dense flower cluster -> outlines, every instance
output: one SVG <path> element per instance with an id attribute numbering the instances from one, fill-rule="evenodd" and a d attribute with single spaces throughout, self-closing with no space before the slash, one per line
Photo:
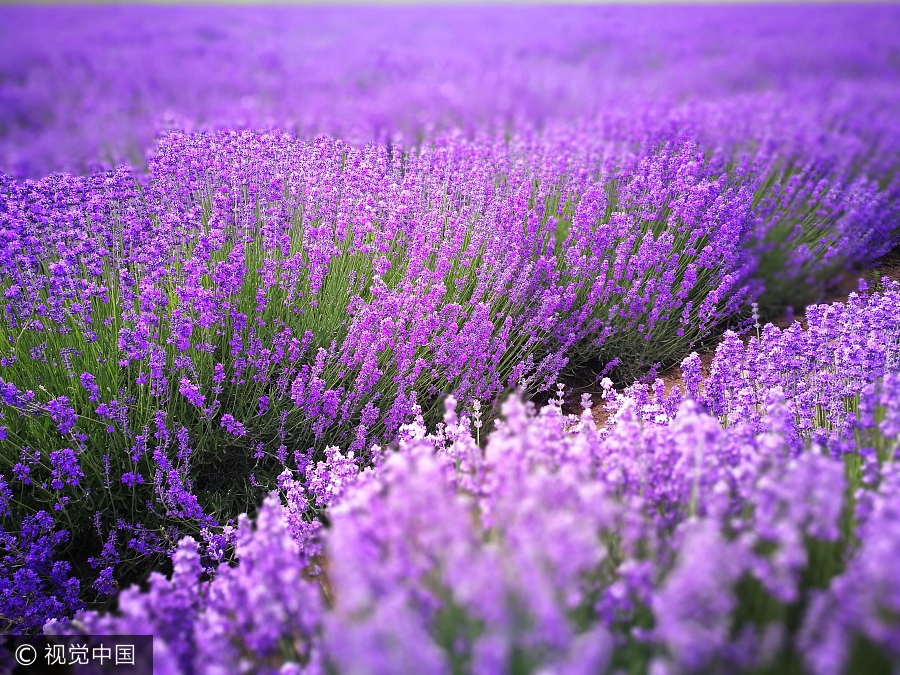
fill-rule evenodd
<path id="1" fill-rule="evenodd" d="M 53 176 L 35 183 L 6 180 L 4 199 L 4 342 L 2 366 L 7 443 L 17 447 L 1 465 L 27 504 L 58 512 L 74 536 L 138 554 L 171 551 L 180 534 L 235 518 L 288 467 L 304 472 L 328 444 L 341 443 L 365 463 L 374 444 L 388 443 L 420 412 L 433 424 L 441 397 L 450 392 L 463 404 L 495 401 L 504 390 L 544 391 L 565 371 L 587 363 L 618 378 L 631 378 L 683 354 L 724 322 L 736 319 L 767 282 L 755 274 L 770 242 L 771 209 L 753 195 L 770 176 L 705 156 L 697 143 L 677 135 L 630 159 L 609 153 L 608 140 L 588 130 L 497 138 L 437 137 L 434 146 L 408 152 L 371 145 L 360 150 L 324 137 L 310 143 L 279 133 L 168 134 L 159 141 L 143 181 L 124 169 L 81 178 Z M 862 218 L 830 220 L 832 236 L 848 237 L 877 228 L 879 246 L 889 245 L 895 232 L 879 224 L 894 207 L 877 203 Z M 72 500 L 90 496 L 102 517 L 66 507 Z M 791 207 L 778 211 L 778 218 L 796 217 Z M 799 270 L 808 250 L 798 245 Z M 142 537 L 119 536 L 138 527 Z M 51 448 L 30 457 L 26 448 Z M 147 506 L 135 522 L 135 505 Z"/>
<path id="2" fill-rule="evenodd" d="M 839 447 L 802 437 L 803 420 L 794 413 L 804 393 L 772 386 L 756 417 L 720 421 L 705 411 L 702 392 L 680 402 L 672 420 L 641 422 L 642 401 L 622 397 L 613 423 L 598 430 L 587 399 L 581 417 L 563 415 L 556 400 L 537 414 L 515 396 L 504 403 L 502 420 L 482 448 L 475 442 L 473 417 L 448 398 L 443 422 L 429 435 L 421 419 L 403 428 L 398 448 L 379 452 L 373 469 L 347 472 L 349 457 L 333 448 L 317 469 L 316 505 L 328 505 L 329 527 L 296 536 L 312 503 L 296 489 L 268 497 L 255 528 L 245 519 L 239 524 L 237 564 L 202 582 L 196 542 L 185 538 L 176 558 L 193 560 L 191 576 L 177 572 L 168 583 L 158 576 L 149 592 L 125 591 L 117 615 L 79 614 L 74 624 L 51 625 L 48 629 L 127 632 L 141 625 L 160 637 L 160 658 L 179 658 L 182 672 L 244 672 L 398 672 L 598 672 L 628 664 L 660 672 L 694 672 L 727 668 L 780 670 L 799 660 L 812 672 L 836 672 L 896 657 L 896 585 L 891 563 L 898 547 L 895 451 L 900 441 L 896 407 L 897 367 L 870 363 L 869 385 L 857 411 L 844 411 L 861 439 L 876 439 L 891 452 L 872 455 L 866 441 Z M 896 283 L 885 291 L 829 310 L 858 325 L 877 321 L 900 291 Z M 785 332 L 798 341 L 817 336 L 839 346 L 846 322 Z M 756 358 L 777 369 L 783 346 L 773 339 L 762 343 Z M 158 609 L 177 603 L 182 628 L 175 634 Z M 273 577 L 289 579 L 291 592 L 268 596 L 271 585 L 254 580 Z M 227 646 L 206 653 L 211 633 Z M 825 377 L 831 366 L 826 362 L 806 375 Z M 259 588 L 252 600 L 240 589 Z M 222 602 L 233 611 L 223 619 Z M 711 391 L 715 372 L 703 385 Z"/>
<path id="3" fill-rule="evenodd" d="M 545 390 L 568 364 L 593 358 L 631 375 L 690 345 L 740 309 L 754 293 L 749 198 L 744 190 L 689 142 L 663 144 L 654 154 L 590 180 L 603 162 L 568 155 L 554 138 L 470 141 L 448 138 L 416 154 L 370 146 L 360 150 L 323 138 L 309 144 L 285 135 L 244 133 L 169 134 L 157 147 L 144 185 L 126 170 L 80 178 L 54 176 L 35 183 L 6 182 L 4 198 L 4 336 L 2 379 L 9 454 L 2 465 L 27 504 L 61 513 L 74 498 L 92 498 L 102 519 L 76 508 L 60 514 L 74 535 L 103 545 L 110 537 L 137 554 L 169 551 L 179 536 L 164 528 L 209 526 L 250 508 L 253 493 L 272 487 L 286 464 L 303 471 L 328 443 L 340 442 L 364 460 L 373 444 L 389 442 L 420 409 L 431 422 L 441 394 L 451 392 L 462 401 L 493 401 L 504 389 Z M 133 526 L 148 527 L 149 539 L 118 536 Z M 136 504 L 148 507 L 132 522 Z M 29 457 L 26 448 L 50 449 Z"/>
<path id="4" fill-rule="evenodd" d="M 0 632 L 40 631 L 154 632 L 161 672 L 716 672 L 729 669 L 839 671 L 898 659 L 898 586 L 890 567 L 899 550 L 896 454 L 900 424 L 900 285 L 882 281 L 839 304 L 808 307 L 803 323 L 780 329 L 763 323 L 776 309 L 810 304 L 836 275 L 874 262 L 896 246 L 900 232 L 900 96 L 895 45 L 900 13 L 889 7 L 754 10 L 607 8 L 453 8 L 216 8 L 3 8 L 0 25 Z M 597 429 L 586 397 L 581 417 L 562 414 L 564 385 L 539 413 L 535 404 L 567 378 L 602 386 L 610 421 Z M 681 361 L 684 385 L 669 392 L 656 371 Z M 694 350 L 722 337 L 708 373 Z"/>
<path id="5" fill-rule="evenodd" d="M 768 323 L 743 338 L 730 330 L 724 334 L 710 365 L 708 377 L 702 378 L 700 358 L 694 353 L 682 362 L 685 393 L 678 386 L 666 393 L 662 381 L 651 384 L 637 383 L 618 395 L 611 391 L 607 407 L 615 411 L 619 404 L 637 405 L 637 412 L 645 421 L 666 423 L 675 413 L 683 395 L 691 397 L 725 424 L 755 424 L 758 428 L 765 422 L 767 398 L 774 389 L 783 391 L 789 402 L 792 416 L 791 429 L 797 440 L 810 439 L 843 455 L 845 445 L 854 452 L 861 429 L 877 426 L 889 437 L 897 433 L 896 376 L 900 369 L 900 282 L 885 280 L 878 293 L 870 293 L 866 283 L 845 302 L 807 307 L 804 327 L 797 321 L 785 330 Z"/>
<path id="6" fill-rule="evenodd" d="M 891 161 L 881 144 L 895 142 L 878 131 L 897 127 L 896 33 L 900 30 L 900 14 L 893 7 L 772 7 L 762 13 L 751 7 L 676 8 L 644 7 L 335 7 L 295 8 L 254 6 L 245 8 L 137 7 L 89 7 L 3 8 L 0 33 L 0 169 L 33 179 L 54 171 L 80 171 L 98 165 L 139 164 L 158 129 L 281 128 L 309 138 L 324 132 L 354 143 L 400 141 L 408 145 L 446 128 L 503 130 L 529 125 L 565 124 L 606 111 L 616 111 L 609 124 L 637 139 L 643 127 L 670 128 L 700 123 L 714 133 L 724 132 L 732 142 L 769 144 L 787 142 L 828 163 L 849 155 L 870 154 L 873 164 Z"/>
<path id="7" fill-rule="evenodd" d="M 59 529 L 50 514 L 44 511 L 24 517 L 19 532 L 9 532 L 0 528 L 0 543 L 2 550 L 0 561 L 0 614 L 7 622 L 11 617 L 16 623 L 10 627 L 25 631 L 39 630 L 49 617 L 64 616 L 80 608 L 80 580 L 73 575 L 70 563 L 58 559 L 57 547 L 68 540 L 68 533 Z M 6 485 L 0 481 L 0 496 L 3 500 L 3 515 L 8 516 L 11 493 Z"/>

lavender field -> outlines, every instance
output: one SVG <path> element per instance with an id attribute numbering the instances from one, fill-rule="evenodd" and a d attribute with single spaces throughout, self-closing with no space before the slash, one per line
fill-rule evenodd
<path id="1" fill-rule="evenodd" d="M 900 275 L 895 274 L 900 240 L 900 6 L 734 6 L 196 7 L 0 7 L 0 671 L 15 664 L 1 646 L 5 635 L 154 635 L 154 673 L 453 674 L 900 673 Z M 840 283 L 860 279 L 841 301 L 824 302 Z"/>

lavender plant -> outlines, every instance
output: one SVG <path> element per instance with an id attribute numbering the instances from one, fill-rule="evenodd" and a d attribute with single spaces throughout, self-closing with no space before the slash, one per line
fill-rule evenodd
<path id="1" fill-rule="evenodd" d="M 417 413 L 436 422 L 442 395 L 492 404 L 505 389 L 546 390 L 572 357 L 602 359 L 615 347 L 621 372 L 639 372 L 670 353 L 686 349 L 755 292 L 740 285 L 747 277 L 746 220 L 739 188 L 720 193 L 722 177 L 710 178 L 690 144 L 670 150 L 593 183 L 589 174 L 604 169 L 599 147 L 559 165 L 565 145 L 552 137 L 518 141 L 442 139 L 429 149 L 408 153 L 371 146 L 359 151 L 324 137 L 307 144 L 286 134 L 169 134 L 156 148 L 147 181 L 125 170 L 82 178 L 54 176 L 37 183 L 7 182 L 3 214 L 6 238 L 3 386 L 7 422 L 3 471 L 28 508 L 50 510 L 81 549 L 69 553 L 92 589 L 105 596 L 115 588 L 114 568 L 128 569 L 142 558 L 170 552 L 181 535 L 222 524 L 252 507 L 286 466 L 305 472 L 328 444 L 341 443 L 365 463 L 374 444 L 390 442 Z M 615 201 L 603 211 L 582 212 L 607 188 Z M 668 191 L 660 187 L 670 174 L 681 175 Z M 660 284 L 653 275 L 678 266 Z M 653 212 L 657 202 L 677 215 Z M 732 255 L 713 258 L 727 244 Z M 568 208 L 574 225 L 562 221 Z"/>
<path id="2" fill-rule="evenodd" d="M 893 409 L 891 380 L 900 366 L 900 325 L 897 318 L 900 284 L 884 279 L 878 292 L 870 292 L 866 283 L 844 303 L 807 307 L 804 327 L 797 321 L 785 330 L 769 324 L 762 326 L 758 336 L 750 334 L 743 339 L 734 332 L 726 332 L 713 358 L 708 378 L 701 378 L 701 362 L 695 353 L 682 362 L 685 392 L 676 387 L 666 394 L 660 381 L 652 385 L 638 383 L 626 390 L 623 400 L 635 401 L 643 420 L 664 422 L 673 416 L 683 395 L 693 398 L 724 423 L 764 424 L 768 393 L 777 388 L 784 392 L 791 406 L 793 432 L 800 438 L 834 446 L 838 455 L 849 442 L 851 448 L 866 440 L 857 438 L 863 428 L 873 426 L 879 413 L 870 408 L 864 415 L 865 426 L 861 428 L 861 400 L 876 401 L 878 409 Z M 607 407 L 616 410 L 615 393 L 611 392 Z"/>
<path id="3" fill-rule="evenodd" d="M 410 146 L 445 129 L 513 131 L 524 125 L 566 124 L 613 113 L 610 130 L 640 145 L 646 127 L 695 125 L 698 120 L 726 144 L 785 142 L 803 150 L 802 164 L 817 158 L 862 155 L 897 169 L 883 145 L 896 150 L 896 67 L 892 56 L 900 15 L 890 6 L 828 7 L 812 16 L 801 8 L 786 6 L 761 14 L 740 6 L 701 11 L 638 7 L 294 8 L 170 8 L 5 7 L 0 25 L 0 169 L 36 179 L 54 171 L 87 172 L 97 165 L 140 164 L 159 129 L 280 128 L 308 139 L 325 132 L 353 143 L 399 141 Z M 891 175 L 883 170 L 872 177 L 883 181 Z M 668 120 L 668 110 L 688 111 Z"/>
<path id="4" fill-rule="evenodd" d="M 898 242 L 900 131 L 893 8 L 0 8 L 0 631 L 38 631 L 48 618 L 65 619 L 89 604 L 74 627 L 157 633 L 159 667 L 171 672 L 662 672 L 874 668 L 896 659 L 893 588 L 897 362 L 897 284 L 809 311 L 807 330 L 758 324 L 761 315 L 816 299 L 838 274 L 873 262 Z M 679 360 L 726 329 L 757 323 L 756 337 L 726 331 L 707 379 L 695 353 L 682 362 L 686 392 L 638 383 L 617 397 L 606 379 L 609 429 L 560 414 L 561 396 L 538 415 L 519 399 L 548 392 L 560 376 L 608 375 L 622 385 Z"/>
<path id="5" fill-rule="evenodd" d="M 116 587 L 116 568 L 129 577 L 171 550 L 182 534 L 209 530 L 250 509 L 286 466 L 305 473 L 328 444 L 342 443 L 364 464 L 374 444 L 388 443 L 419 413 L 432 425 L 442 396 L 492 403 L 504 390 L 545 391 L 564 368 L 592 361 L 627 378 L 684 353 L 761 291 L 753 281 L 752 198 L 720 164 L 706 160 L 695 145 L 670 143 L 651 156 L 622 164 L 585 136 L 581 155 L 569 152 L 570 139 L 550 135 L 502 141 L 443 138 L 431 148 L 409 153 L 370 146 L 361 151 L 325 138 L 307 144 L 285 134 L 167 135 L 154 152 L 149 180 L 124 170 L 82 178 L 55 176 L 33 184 L 5 180 L 5 352 L 2 358 L 6 445 L 3 474 L 26 507 L 11 514 L 14 532 L 28 510 L 53 512 L 62 532 L 79 543 L 66 554 L 94 593 L 107 597 Z M 223 542 L 214 540 L 209 555 L 219 560 Z M 91 504 L 89 509 L 69 508 L 72 501 Z"/>

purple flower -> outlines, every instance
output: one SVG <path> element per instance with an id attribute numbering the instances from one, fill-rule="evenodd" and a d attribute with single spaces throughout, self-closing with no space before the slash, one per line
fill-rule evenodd
<path id="1" fill-rule="evenodd" d="M 90 373 L 86 372 L 81 375 L 80 379 L 82 386 L 89 392 L 89 401 L 96 402 L 99 400 L 99 388 L 95 382 L 95 377 Z"/>
<path id="2" fill-rule="evenodd" d="M 47 402 L 47 411 L 54 422 L 57 426 L 58 431 L 62 434 L 66 434 L 70 432 L 76 423 L 77 417 L 74 409 L 69 404 L 69 399 L 65 396 L 60 396 Z"/>
<path id="3" fill-rule="evenodd" d="M 50 452 L 50 461 L 52 469 L 52 474 L 51 487 L 55 490 L 60 490 L 66 485 L 77 486 L 80 480 L 84 476 L 77 457 L 73 450 L 68 448 Z"/>
<path id="4" fill-rule="evenodd" d="M 231 414 L 224 414 L 221 419 L 221 427 L 226 429 L 231 435 L 238 437 L 247 434 L 243 424 L 235 419 Z"/>
<path id="5" fill-rule="evenodd" d="M 180 380 L 179 392 L 193 405 L 198 408 L 202 408 L 205 402 L 205 396 L 201 394 L 198 387 L 192 383 L 186 377 L 182 377 Z"/>
<path id="6" fill-rule="evenodd" d="M 133 487 L 136 485 L 144 483 L 144 478 L 140 473 L 136 472 L 124 472 L 121 477 L 121 482 L 128 487 Z"/>

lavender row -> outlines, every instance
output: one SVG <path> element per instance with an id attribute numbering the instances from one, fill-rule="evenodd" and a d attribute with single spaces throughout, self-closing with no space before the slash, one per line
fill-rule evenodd
<path id="1" fill-rule="evenodd" d="M 370 141 L 414 144 L 447 129 L 502 132 L 599 118 L 610 119 L 618 132 L 639 144 L 648 125 L 698 125 L 719 144 L 786 143 L 803 150 L 805 159 L 869 154 L 873 162 L 891 162 L 887 149 L 897 149 L 897 73 L 894 51 L 900 16 L 894 7 L 825 7 L 812 14 L 803 8 L 779 7 L 763 13 L 745 7 L 691 8 L 590 7 L 342 8 L 176 8 L 4 7 L 0 29 L 0 169 L 18 176 L 39 177 L 53 171 L 85 172 L 95 166 L 140 165 L 157 132 L 175 127 L 188 130 L 280 128 L 308 139 L 325 132 L 357 145 Z"/>
<path id="2" fill-rule="evenodd" d="M 236 535 L 237 567 L 223 567 L 207 582 L 194 539 L 180 541 L 171 580 L 154 573 L 148 591 L 124 590 L 117 614 L 80 613 L 72 624 L 49 624 L 48 632 L 154 633 L 157 664 L 168 672 L 424 672 L 601 672 L 623 668 L 637 672 L 690 672 L 729 669 L 837 673 L 897 658 L 897 590 L 892 558 L 897 549 L 897 470 L 892 456 L 870 464 L 864 478 L 816 445 L 798 445 L 789 432 L 793 417 L 782 391 L 769 395 L 765 427 L 738 423 L 726 427 L 687 400 L 668 426 L 641 424 L 633 404 L 623 407 L 614 426 L 598 432 L 587 406 L 581 418 L 562 415 L 554 404 L 536 415 L 516 397 L 505 403 L 503 424 L 481 448 L 476 441 L 478 410 L 459 415 L 451 399 L 443 423 L 430 435 L 420 420 L 404 428 L 399 448 L 382 453 L 373 469 L 358 473 L 353 455 L 332 448 L 311 473 L 307 490 L 288 473 L 281 476 L 282 496 L 270 495 L 254 524 L 242 517 Z M 861 426 L 897 447 L 897 420 Z M 308 519 L 313 504 L 328 505 L 328 528 Z M 862 404 L 884 412 L 884 402 L 867 395 Z M 897 388 L 897 374 L 884 377 L 885 387 Z"/>
<path id="3" fill-rule="evenodd" d="M 504 390 L 546 391 L 563 371 L 588 363 L 624 379 L 686 353 L 721 324 L 736 317 L 767 285 L 758 270 L 776 224 L 803 220 L 809 197 L 795 195 L 773 207 L 772 171 L 706 154 L 680 132 L 630 155 L 590 125 L 503 138 L 446 136 L 416 150 L 369 145 L 360 150 L 323 136 L 309 143 L 283 133 L 168 134 L 159 141 L 145 178 L 124 169 L 80 178 L 58 175 L 34 183 L 2 179 L 4 347 L 0 360 L 3 395 L 2 480 L 16 507 L 4 513 L 7 536 L 28 539 L 12 555 L 9 574 L 27 575 L 33 588 L 68 588 L 48 611 L 65 614 L 83 597 L 110 597 L 126 570 L 166 555 L 183 534 L 209 533 L 254 504 L 286 467 L 303 472 L 335 442 L 369 462 L 373 446 L 389 443 L 420 411 L 429 425 L 439 419 L 440 398 L 452 393 L 463 406 L 483 401 L 487 418 Z M 870 186 L 868 209 L 850 210 L 847 200 L 867 187 L 817 180 L 818 233 L 832 246 L 855 240 L 836 260 L 858 261 L 892 243 L 892 187 Z M 27 630 L 41 624 L 41 603 L 21 603 L 9 626 Z M 29 566 L 26 551 L 67 542 L 70 564 L 45 558 Z M 785 245 L 796 270 L 822 264 L 817 253 Z M 209 534 L 205 552 L 211 564 L 222 556 L 222 540 Z"/>
<path id="4" fill-rule="evenodd" d="M 672 420 L 642 420 L 651 410 L 636 388 L 634 398 L 623 398 L 613 426 L 599 431 L 593 423 L 588 399 L 581 419 L 559 413 L 560 400 L 536 415 L 515 397 L 505 404 L 503 422 L 482 447 L 477 443 L 482 415 L 478 404 L 461 413 L 451 398 L 442 424 L 429 434 L 421 417 L 403 428 L 398 449 L 374 452 L 374 468 L 361 472 L 356 455 L 333 447 L 304 472 L 284 471 L 254 525 L 245 517 L 220 535 L 235 542 L 238 566 L 213 569 L 202 561 L 194 539 L 181 541 L 170 580 L 155 572 L 146 593 L 134 588 L 120 594 L 118 614 L 81 613 L 72 625 L 50 624 L 48 631 L 154 632 L 158 662 L 173 672 L 229 672 L 270 668 L 272 672 L 317 672 L 330 666 L 342 671 L 504 672 L 517 668 L 584 672 L 619 667 L 670 673 L 722 668 L 781 670 L 799 665 L 811 672 L 842 672 L 897 658 L 896 582 L 891 570 L 896 545 L 898 417 L 897 323 L 900 283 L 811 311 L 808 331 L 763 328 L 752 346 L 756 367 L 731 369 L 742 382 L 765 381 L 767 395 L 738 409 L 713 408 L 733 387 L 716 385 L 725 376 L 715 365 L 702 387 L 694 374 L 686 377 L 693 399 L 680 402 Z M 809 437 L 802 416 L 804 393 L 788 383 L 830 377 L 833 368 L 851 369 L 858 412 L 828 410 L 826 434 Z M 797 343 L 790 360 L 783 359 L 788 343 Z M 733 357 L 734 342 L 716 358 Z M 327 528 L 318 516 L 328 509 Z"/>
<path id="5" fill-rule="evenodd" d="M 897 311 L 900 300 L 900 283 L 884 278 L 872 289 L 861 279 L 859 291 L 851 294 L 846 302 L 811 306 L 806 310 L 804 326 L 797 320 L 787 328 L 758 324 L 743 336 L 728 330 L 717 347 L 705 378 L 700 357 L 694 352 L 680 364 L 684 383 L 667 391 L 662 379 L 652 384 L 636 383 L 619 394 L 607 387 L 606 408 L 615 412 L 621 404 L 636 405 L 636 413 L 647 422 L 664 424 L 674 416 L 682 399 L 691 398 L 726 425 L 737 423 L 759 426 L 765 424 L 766 400 L 772 390 L 784 391 L 791 413 L 791 431 L 797 442 L 808 440 L 830 448 L 835 455 L 856 451 L 862 429 L 876 423 L 873 410 L 861 409 L 861 400 L 874 397 L 887 409 L 894 410 L 896 395 L 890 377 L 900 372 L 900 319 Z M 884 422 L 886 431 L 894 428 L 893 411 Z"/>
<path id="6" fill-rule="evenodd" d="M 433 422 L 440 396 L 451 391 L 462 401 L 493 401 L 506 387 L 538 392 L 554 381 L 574 350 L 637 344 L 642 350 L 626 365 L 641 369 L 655 333 L 680 339 L 685 346 L 739 308 L 749 270 L 747 196 L 689 143 L 665 146 L 658 154 L 617 170 L 598 142 L 571 156 L 568 139 L 470 142 L 449 138 L 418 154 L 370 146 L 360 151 L 326 137 L 307 144 L 285 134 L 222 133 L 213 135 L 169 134 L 155 150 L 149 180 L 140 181 L 127 170 L 81 178 L 54 176 L 33 184 L 5 181 L 3 207 L 4 232 L 3 475 L 11 506 L 3 513 L 12 553 L 6 572 L 26 592 L 10 600 L 8 629 L 33 629 L 43 622 L 41 611 L 65 615 L 83 597 L 110 597 L 126 570 L 166 555 L 184 532 L 206 532 L 252 506 L 256 495 L 273 488 L 285 465 L 303 471 L 329 443 L 339 442 L 366 461 L 374 444 L 389 442 L 420 410 Z M 66 563 L 37 555 L 46 543 L 66 543 Z M 681 266 L 675 289 L 657 283 L 658 268 Z M 211 563 L 221 555 L 221 540 L 210 535 L 207 554 Z M 48 587 L 49 606 L 29 600 Z M 715 249 L 733 251 L 729 261 L 713 255 Z"/>

